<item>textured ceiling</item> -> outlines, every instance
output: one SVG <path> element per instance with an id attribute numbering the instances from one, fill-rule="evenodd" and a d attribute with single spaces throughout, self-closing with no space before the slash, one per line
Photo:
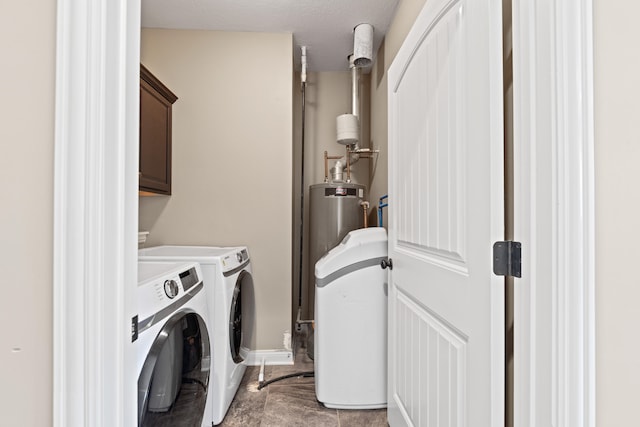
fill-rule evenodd
<path id="1" fill-rule="evenodd" d="M 308 70 L 313 71 L 335 71 L 348 69 L 347 57 L 353 52 L 353 28 L 361 23 L 368 23 L 374 26 L 374 39 L 373 48 L 374 56 L 390 24 L 399 0 L 142 0 L 142 27 L 149 28 L 189 29 L 228 31 L 272 32 L 293 32 L 296 60 L 296 68 L 299 68 L 300 46 L 307 46 Z"/>

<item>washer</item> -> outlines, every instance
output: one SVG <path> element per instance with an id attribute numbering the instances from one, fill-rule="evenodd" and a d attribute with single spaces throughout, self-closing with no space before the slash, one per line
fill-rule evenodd
<path id="1" fill-rule="evenodd" d="M 247 247 L 176 246 L 159 246 L 139 250 L 139 261 L 192 261 L 201 264 L 210 310 L 210 318 L 213 322 L 210 327 L 213 331 L 213 377 L 210 392 L 213 396 L 212 417 L 214 425 L 221 423 L 236 393 L 246 369 L 243 356 L 247 350 L 243 345 L 243 337 L 247 332 L 252 333 L 253 315 L 253 280 L 249 253 Z"/>
<path id="2" fill-rule="evenodd" d="M 137 315 L 133 324 L 132 339 L 137 350 L 138 394 L 138 426 L 168 425 L 175 426 L 212 426 L 211 414 L 212 398 L 210 391 L 211 369 L 210 322 L 202 271 L 197 263 L 171 262 L 156 263 L 138 262 Z"/>

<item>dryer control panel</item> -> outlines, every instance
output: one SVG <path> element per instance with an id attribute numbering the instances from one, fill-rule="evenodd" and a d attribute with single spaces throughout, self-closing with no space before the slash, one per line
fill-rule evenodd
<path id="1" fill-rule="evenodd" d="M 246 249 L 242 249 L 242 250 L 236 253 L 236 257 L 239 263 L 242 263 L 248 260 L 248 252 Z"/>
<path id="2" fill-rule="evenodd" d="M 234 274 L 240 269 L 246 266 L 249 262 L 249 253 L 246 247 L 238 247 L 236 248 L 229 248 L 228 252 L 221 258 L 222 269 L 225 277 Z"/>

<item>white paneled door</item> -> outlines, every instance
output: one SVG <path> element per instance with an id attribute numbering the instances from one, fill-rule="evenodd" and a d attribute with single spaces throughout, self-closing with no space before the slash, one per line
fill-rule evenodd
<path id="1" fill-rule="evenodd" d="M 504 420 L 504 280 L 492 273 L 492 244 L 504 236 L 502 64 L 502 35 L 501 0 L 428 0 L 389 70 L 389 253 L 394 265 L 390 273 L 388 418 L 391 426 L 501 426 Z"/>

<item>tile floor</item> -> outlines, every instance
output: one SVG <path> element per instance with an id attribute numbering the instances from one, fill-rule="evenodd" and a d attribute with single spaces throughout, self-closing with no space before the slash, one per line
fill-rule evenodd
<path id="1" fill-rule="evenodd" d="M 299 426 L 340 427 L 387 427 L 386 409 L 368 410 L 339 410 L 326 408 L 316 400 L 313 377 L 300 377 L 285 379 L 271 384 L 258 391 L 258 378 L 260 367 L 247 367 L 244 378 L 221 426 L 226 427 L 288 427 Z M 288 374 L 313 370 L 313 360 L 307 356 L 304 340 L 298 339 L 302 346 L 296 353 L 294 365 L 278 366 L 265 366 L 265 381 Z"/>

